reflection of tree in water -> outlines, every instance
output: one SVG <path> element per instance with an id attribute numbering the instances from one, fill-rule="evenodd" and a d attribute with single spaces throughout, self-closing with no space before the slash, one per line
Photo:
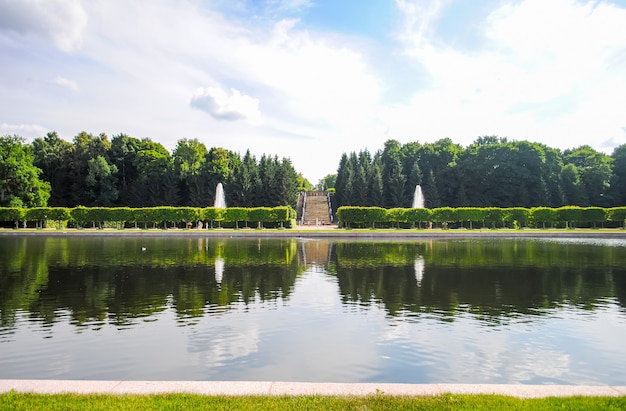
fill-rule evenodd
<path id="1" fill-rule="evenodd" d="M 0 238 L 0 326 L 9 327 L 15 322 L 16 313 L 22 311 L 48 322 L 53 322 L 67 311 L 76 324 L 98 324 L 108 321 L 122 326 L 173 307 L 181 321 L 226 310 L 236 304 L 250 304 L 256 301 L 272 301 L 290 296 L 296 279 L 307 263 L 322 266 L 337 277 L 343 301 L 364 304 L 382 304 L 391 315 L 406 313 L 433 313 L 443 319 L 452 320 L 457 313 L 470 312 L 485 320 L 497 322 L 509 316 L 545 314 L 553 308 L 566 304 L 590 310 L 606 304 L 607 299 L 614 299 L 626 308 L 626 254 L 623 247 L 604 247 L 586 243 L 561 243 L 531 240 L 372 242 L 363 241 L 313 242 L 303 245 L 294 240 L 220 240 L 176 238 L 19 238 Z"/>
<path id="2" fill-rule="evenodd" d="M 264 301 L 289 296 L 299 272 L 295 240 L 267 241 L 252 240 L 199 242 L 195 239 L 121 239 L 78 239 L 78 243 L 64 239 L 30 239 L 12 247 L 0 248 L 0 266 L 7 268 L 0 273 L 0 302 L 2 326 L 9 326 L 14 323 L 17 310 L 29 311 L 31 316 L 53 323 L 62 311 L 68 311 L 76 324 L 111 322 L 122 325 L 173 307 L 181 318 L 200 316 L 225 309 L 237 301 L 246 304 L 256 300 Z M 220 269 L 219 261 L 223 261 L 221 282 L 216 281 L 216 270 Z"/>
<path id="3" fill-rule="evenodd" d="M 498 322 L 504 318 L 520 315 L 542 315 L 561 305 L 567 304 L 590 310 L 606 305 L 608 299 L 616 297 L 623 307 L 626 288 L 626 258 L 621 247 L 599 247 L 588 244 L 564 244 L 530 241 L 440 241 L 438 242 L 397 244 L 393 243 L 357 244 L 337 243 L 334 250 L 336 273 L 343 300 L 365 304 L 382 304 L 391 316 L 405 312 L 422 313 L 434 313 L 441 318 L 452 320 L 457 313 L 469 312 L 484 320 Z"/>

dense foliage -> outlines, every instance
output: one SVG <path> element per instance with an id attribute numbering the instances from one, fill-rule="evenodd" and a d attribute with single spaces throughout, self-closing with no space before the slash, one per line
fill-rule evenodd
<path id="1" fill-rule="evenodd" d="M 18 229 L 20 222 L 34 222 L 36 227 L 40 228 L 52 221 L 56 221 L 59 229 L 68 223 L 76 227 L 94 227 L 102 228 L 107 225 L 122 228 L 128 225 L 145 228 L 157 226 L 167 228 L 171 225 L 191 226 L 196 227 L 197 222 L 206 222 L 210 228 L 215 223 L 237 228 L 250 225 L 257 228 L 270 227 L 293 227 L 295 223 L 296 213 L 294 209 L 289 206 L 242 208 L 235 207 L 222 209 L 213 207 L 200 208 L 194 207 L 178 207 L 164 206 L 141 208 L 117 207 L 89 207 L 79 206 L 74 208 L 54 207 L 43 207 L 24 209 L 17 207 L 0 207 L 0 222 L 13 222 Z"/>
<path id="2" fill-rule="evenodd" d="M 444 228 L 455 225 L 467 228 L 516 228 L 531 227 L 538 228 L 559 227 L 572 228 L 577 226 L 598 227 L 610 222 L 612 225 L 626 227 L 626 207 L 615 207 L 611 208 L 566 206 L 557 208 L 539 207 L 532 208 L 514 207 L 509 208 L 489 207 L 461 207 L 457 208 L 443 207 L 430 209 L 426 208 L 400 208 L 388 209 L 377 207 L 343 206 L 336 211 L 340 227 L 353 228 L 381 228 L 386 227 L 409 228 L 425 228 L 430 224 L 438 225 Z"/>
<path id="3" fill-rule="evenodd" d="M 224 186 L 228 206 L 239 207 L 296 205 L 298 191 L 312 189 L 311 184 L 295 170 L 289 159 L 264 154 L 259 160 L 247 151 L 243 156 L 219 147 L 208 148 L 196 139 L 180 139 L 171 154 L 165 147 L 147 138 L 139 139 L 121 134 L 109 140 L 106 134 L 95 136 L 81 131 L 70 143 L 52 132 L 27 144 L 18 136 L 0 136 L 0 207 L 77 206 L 126 206 L 130 207 L 181 206 L 205 207 L 214 203 L 215 187 L 220 181 Z M 610 207 L 626 205 L 626 144 L 616 148 L 610 156 L 585 146 L 563 151 L 541 144 L 489 136 L 480 138 L 465 148 L 445 138 L 433 143 L 412 142 L 402 145 L 393 139 L 385 142 L 383 149 L 372 154 L 366 150 L 341 155 L 337 174 L 323 177 L 317 188 L 336 190 L 336 206 L 373 206 L 391 208 L 411 206 L 416 185 L 421 185 L 428 208 L 447 207 L 560 207 L 566 205 Z"/>
<path id="4" fill-rule="evenodd" d="M 164 146 L 147 138 L 139 139 L 122 134 L 113 137 L 110 142 L 106 133 L 96 136 L 83 132 L 77 135 L 71 143 L 60 138 L 54 131 L 44 137 L 35 139 L 29 146 L 18 136 L 0 137 L 0 206 L 35 207 L 48 205 L 65 207 L 86 206 L 119 206 L 140 207 L 163 206 L 187 206 L 204 207 L 214 204 L 215 190 L 218 183 L 223 183 L 229 206 L 246 207 L 296 205 L 298 189 L 310 189 L 310 183 L 296 172 L 290 160 L 264 155 L 258 160 L 247 151 L 242 159 L 239 154 L 220 148 L 208 148 L 196 139 L 180 139 L 171 155 Z"/>
<path id="5" fill-rule="evenodd" d="M 587 146 L 563 151 L 541 144 L 495 137 L 480 137 L 466 149 L 448 139 L 426 144 L 413 142 L 402 145 L 397 141 L 389 140 L 373 155 L 367 150 L 341 155 L 335 186 L 338 206 L 411 207 L 416 185 L 421 185 L 427 208 L 448 207 L 558 207 L 567 205 L 608 207 L 626 205 L 626 145 L 618 146 L 610 157 Z M 328 175 L 324 180 L 325 185 L 330 179 Z"/>
<path id="6" fill-rule="evenodd" d="M 47 201 L 50 196 L 50 184 L 40 179 L 41 170 L 34 165 L 34 156 L 32 147 L 25 144 L 23 139 L 17 136 L 8 136 L 0 138 L 0 206 L 23 207 L 36 207 L 46 205 Z"/>

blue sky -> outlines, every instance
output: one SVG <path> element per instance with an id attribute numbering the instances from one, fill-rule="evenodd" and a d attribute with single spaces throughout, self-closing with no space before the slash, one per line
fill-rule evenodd
<path id="1" fill-rule="evenodd" d="M 587 144 L 608 153 L 626 141 L 626 1 L 564 0 L 380 0 L 376 1 L 348 0 L 161 0 L 145 1 L 99 0 L 0 0 L 0 135 L 17 134 L 32 140 L 53 129 L 70 142 L 81 131 L 152 138 L 171 150 L 180 138 L 196 138 L 209 147 L 223 147 L 243 154 L 248 147 L 257 157 L 265 153 L 291 158 L 297 170 L 314 183 L 327 174 L 335 173 L 342 152 L 381 149 L 385 140 L 431 142 L 448 137 L 465 147 L 482 135 L 497 135 L 515 140 L 531 140 L 564 149 Z"/>

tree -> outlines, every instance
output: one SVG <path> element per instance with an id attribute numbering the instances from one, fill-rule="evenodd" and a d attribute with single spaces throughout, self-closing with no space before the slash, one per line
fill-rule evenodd
<path id="1" fill-rule="evenodd" d="M 278 202 L 274 204 L 270 204 L 270 206 L 286 206 L 288 205 L 294 208 L 296 207 L 298 192 L 298 175 L 289 158 L 283 158 L 281 162 L 279 163 L 276 175 L 276 186 L 275 188 L 278 192 Z"/>
<path id="2" fill-rule="evenodd" d="M 144 141 L 129 136 L 125 134 L 120 134 L 112 138 L 110 151 L 109 152 L 110 164 L 115 165 L 117 169 L 116 178 L 118 179 L 116 184 L 119 190 L 119 203 L 125 205 L 132 202 L 133 193 L 130 189 L 139 176 L 139 172 L 136 165 L 136 159 L 139 151 L 143 150 L 145 145 Z"/>
<path id="3" fill-rule="evenodd" d="M 461 146 L 452 142 L 451 138 L 443 138 L 431 144 L 424 144 L 419 151 L 419 165 L 422 171 L 432 170 L 436 181 L 436 192 L 439 199 L 439 204 L 449 205 L 453 203 L 457 194 L 459 182 L 455 177 L 457 174 L 455 170 L 457 166 L 458 159 L 463 150 Z M 424 178 L 429 178 L 425 174 Z"/>
<path id="4" fill-rule="evenodd" d="M 40 180 L 41 170 L 34 165 L 34 154 L 31 146 L 25 144 L 24 139 L 18 136 L 8 136 L 0 137 L 0 206 L 11 207 L 45 207 L 50 196 L 50 183 Z"/>
<path id="5" fill-rule="evenodd" d="M 302 175 L 302 173 L 298 173 L 297 176 L 297 181 L 298 191 L 309 191 L 313 189 L 313 186 L 311 182 Z"/>
<path id="6" fill-rule="evenodd" d="M 258 165 L 255 157 L 251 155 L 249 150 L 247 150 L 242 161 L 238 162 L 235 166 L 228 184 L 228 204 L 240 207 L 252 207 L 257 205 L 256 196 L 257 188 L 260 184 L 258 168 Z"/>
<path id="7" fill-rule="evenodd" d="M 376 155 L 374 158 L 372 163 L 368 170 L 367 175 L 367 188 L 369 196 L 368 197 L 368 206 L 377 206 L 379 207 L 383 205 L 383 191 L 382 168 L 380 155 Z"/>
<path id="8" fill-rule="evenodd" d="M 110 165 L 104 157 L 99 155 L 95 158 L 88 161 L 88 172 L 85 178 L 85 184 L 88 190 L 88 203 L 85 205 L 94 206 L 110 206 L 114 204 L 117 199 L 119 193 L 116 184 L 117 180 L 115 175 L 118 171 L 116 165 Z"/>
<path id="9" fill-rule="evenodd" d="M 437 182 L 433 170 L 429 170 L 429 171 L 422 187 L 425 203 L 426 208 L 434 208 L 441 207 L 442 204 L 437 186 Z"/>
<path id="10" fill-rule="evenodd" d="M 277 162 L 278 162 L 277 158 L 270 157 L 264 154 L 261 157 L 259 161 L 259 180 L 260 184 L 258 185 L 256 190 L 257 206 L 268 206 L 272 204 L 276 204 L 278 201 L 278 194 L 275 189 L 276 185 Z"/>
<path id="11" fill-rule="evenodd" d="M 206 168 L 203 167 L 206 161 L 208 152 L 204 144 L 195 139 L 182 139 L 177 142 L 177 145 L 172 154 L 174 165 L 174 171 L 179 180 L 179 190 L 181 197 L 181 205 L 185 205 L 201 202 L 207 203 L 208 198 L 201 198 L 198 202 L 197 195 L 203 188 L 208 192 L 207 184 L 201 178 L 203 171 L 206 175 Z M 193 186 L 199 184 L 203 186 L 199 189 Z M 195 194 L 197 198 L 192 198 Z"/>
<path id="12" fill-rule="evenodd" d="M 401 207 L 406 204 L 405 199 L 405 189 L 406 177 L 403 171 L 400 150 L 400 145 L 398 141 L 394 140 L 388 140 L 385 144 L 382 156 L 383 190 L 384 206 L 390 208 Z"/>
<path id="13" fill-rule="evenodd" d="M 85 179 L 88 174 L 88 166 L 89 160 L 97 158 L 99 155 L 109 162 L 109 150 L 111 145 L 106 134 L 102 133 L 96 137 L 83 131 L 74 138 L 72 148 L 68 154 L 66 167 L 67 171 L 67 180 L 69 184 L 69 190 L 65 206 L 88 205 L 92 199 L 90 198 L 89 189 L 86 185 Z"/>
<path id="14" fill-rule="evenodd" d="M 578 169 L 575 164 L 570 163 L 563 166 L 561 174 L 562 187 L 566 203 L 570 205 L 583 205 L 588 203 L 587 194 L 582 184 Z"/>
<path id="15" fill-rule="evenodd" d="M 605 207 L 609 205 L 609 201 L 605 196 L 609 191 L 611 175 L 612 175 L 612 158 L 603 153 L 597 151 L 586 145 L 573 150 L 566 150 L 563 155 L 565 164 L 573 164 L 577 167 L 582 185 L 585 191 L 587 203 L 578 205 L 592 205 Z"/>
<path id="16" fill-rule="evenodd" d="M 129 206 L 140 207 L 162 205 L 178 205 L 179 201 L 178 190 L 178 179 L 174 174 L 174 166 L 173 161 L 168 152 L 161 144 L 146 139 L 142 141 L 141 150 L 137 152 L 133 165 L 137 170 L 138 177 L 132 184 L 129 190 L 132 194 Z"/>
<path id="17" fill-rule="evenodd" d="M 43 138 L 35 138 L 32 144 L 34 155 L 34 159 L 33 164 L 42 170 L 41 179 L 50 183 L 51 189 L 51 195 L 48 204 L 52 206 L 57 206 L 67 204 L 69 200 L 71 183 L 68 178 L 68 168 L 67 166 L 72 148 L 72 144 L 60 138 L 56 132 L 50 132 Z"/>
<path id="18" fill-rule="evenodd" d="M 610 185 L 611 201 L 614 206 L 622 206 L 626 205 L 626 143 L 615 148 L 611 156 L 613 160 L 613 165 L 611 183 Z"/>
<path id="19" fill-rule="evenodd" d="M 330 188 L 336 188 L 337 174 L 335 173 L 336 174 L 331 174 L 327 175 L 321 179 L 318 183 L 317 188 L 319 190 L 327 190 Z"/>
<path id="20" fill-rule="evenodd" d="M 335 186 L 336 190 L 336 199 L 338 207 L 350 205 L 350 200 L 352 193 L 352 166 L 349 158 L 347 154 L 343 153 L 339 164 Z"/>

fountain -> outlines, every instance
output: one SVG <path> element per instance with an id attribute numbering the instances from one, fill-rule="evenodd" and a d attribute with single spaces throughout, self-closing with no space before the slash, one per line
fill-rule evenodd
<path id="1" fill-rule="evenodd" d="M 215 208 L 226 208 L 226 205 L 225 196 L 222 183 L 218 183 L 216 189 L 214 205 Z"/>
<path id="2" fill-rule="evenodd" d="M 416 185 L 413 202 L 412 204 L 412 208 L 424 208 L 425 206 L 424 202 L 424 198 L 421 187 L 420 185 Z"/>

